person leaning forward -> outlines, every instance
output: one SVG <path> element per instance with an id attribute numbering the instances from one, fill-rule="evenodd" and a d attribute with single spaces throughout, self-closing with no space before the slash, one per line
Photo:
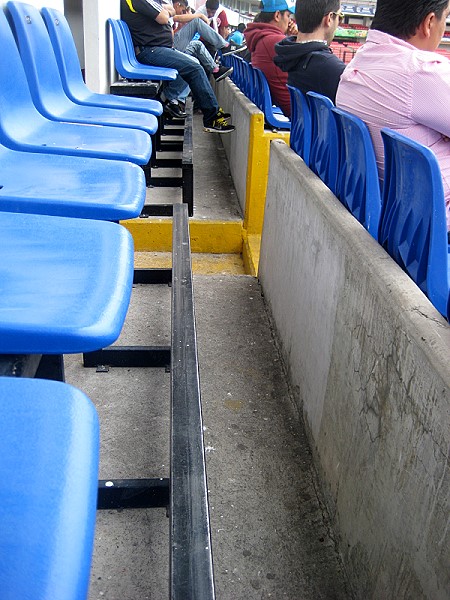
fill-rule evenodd
<path id="1" fill-rule="evenodd" d="M 175 12 L 171 4 L 162 4 L 157 0 L 121 0 L 121 18 L 128 24 L 133 40 L 134 46 L 140 49 L 136 59 L 143 64 L 175 69 L 179 72 L 177 77 L 174 81 L 164 82 L 163 87 L 164 103 L 170 103 L 176 100 L 188 84 L 195 101 L 203 113 L 204 130 L 210 132 L 229 133 L 235 130 L 234 126 L 228 124 L 219 108 L 216 98 L 203 68 L 197 60 L 173 48 L 172 19 Z"/>

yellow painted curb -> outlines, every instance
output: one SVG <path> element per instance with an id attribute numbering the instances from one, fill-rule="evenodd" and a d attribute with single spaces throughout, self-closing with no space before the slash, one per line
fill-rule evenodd
<path id="1" fill-rule="evenodd" d="M 192 253 L 192 269 L 194 274 L 199 275 L 243 275 L 247 274 L 240 254 L 214 254 Z M 135 252 L 135 268 L 171 268 L 172 264 L 172 254 L 168 252 L 167 253 L 159 252 Z"/>
<path id="2" fill-rule="evenodd" d="M 245 271 L 248 274 L 257 277 L 258 273 L 260 253 L 261 235 L 255 234 L 248 234 L 244 229 L 243 234 L 243 250 L 242 255 Z"/>
<path id="3" fill-rule="evenodd" d="M 264 114 L 251 114 L 250 121 L 248 161 L 246 187 L 246 197 L 244 223 L 244 228 L 251 234 L 261 234 L 263 225 L 265 202 L 269 170 L 270 156 L 270 142 L 275 139 L 280 139 L 289 144 L 290 133 L 285 131 L 283 132 L 279 131 L 275 132 L 264 129 Z"/>
<path id="4" fill-rule="evenodd" d="M 189 223 L 190 229 L 191 249 L 193 253 L 226 254 L 241 253 L 243 244 L 242 221 L 216 221 L 191 219 Z M 120 222 L 130 231 L 133 237 L 136 251 L 170 252 L 172 247 L 172 222 L 170 218 L 153 218 L 143 219 L 139 218 Z"/>

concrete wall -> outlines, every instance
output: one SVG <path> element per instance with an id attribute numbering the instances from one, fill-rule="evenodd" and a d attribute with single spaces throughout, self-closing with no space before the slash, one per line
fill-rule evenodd
<path id="1" fill-rule="evenodd" d="M 232 114 L 232 122 L 236 127 L 236 131 L 230 135 L 222 136 L 223 143 L 227 156 L 231 173 L 239 202 L 243 216 L 245 213 L 245 209 L 247 182 L 247 169 L 251 123 L 251 116 L 261 114 L 258 108 L 229 80 L 225 80 L 215 85 L 215 90 L 219 105 Z"/>
<path id="2" fill-rule="evenodd" d="M 450 327 L 421 292 L 307 167 L 282 141 L 272 143 L 259 275 L 273 317 L 298 406 L 304 416 L 338 534 L 338 544 L 359 600 L 417 599 L 448 600 L 450 591 L 449 532 L 450 364 Z"/>
<path id="3" fill-rule="evenodd" d="M 216 84 L 215 91 L 219 104 L 227 112 L 232 113 L 232 121 L 236 128 L 236 132 L 222 137 L 243 216 L 243 259 L 247 274 L 256 275 L 258 271 L 260 244 L 265 205 L 267 184 L 269 171 L 270 143 L 272 139 L 282 139 L 288 143 L 290 132 L 280 131 L 265 128 L 264 115 L 228 78 Z"/>

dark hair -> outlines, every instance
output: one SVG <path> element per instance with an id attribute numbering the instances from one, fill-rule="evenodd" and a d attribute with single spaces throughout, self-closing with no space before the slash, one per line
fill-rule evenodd
<path id="1" fill-rule="evenodd" d="M 219 0 L 206 0 L 206 4 L 205 5 L 207 9 L 212 10 L 217 10 L 219 6 Z"/>
<path id="2" fill-rule="evenodd" d="M 244 32 L 246 28 L 246 25 L 243 23 L 239 23 L 237 27 L 237 30 L 240 32 Z"/>
<path id="3" fill-rule="evenodd" d="M 415 0 L 411 3 L 404 0 L 378 0 L 374 18 L 370 29 L 375 29 L 389 34 L 398 38 L 406 40 L 414 36 L 418 28 L 426 16 L 433 12 L 439 20 L 450 2 L 447 0 Z"/>
<path id="4" fill-rule="evenodd" d="M 331 12 L 338 12 L 340 9 L 340 0 L 297 0 L 296 5 L 295 17 L 298 30 L 303 33 L 313 33 L 320 25 L 324 16 Z"/>
<path id="5" fill-rule="evenodd" d="M 269 23 L 273 20 L 275 15 L 276 10 L 275 12 L 261 12 L 256 15 L 253 22 L 256 23 Z M 278 11 L 282 14 L 283 14 L 290 11 L 286 10 L 282 10 L 284 11 Z"/>

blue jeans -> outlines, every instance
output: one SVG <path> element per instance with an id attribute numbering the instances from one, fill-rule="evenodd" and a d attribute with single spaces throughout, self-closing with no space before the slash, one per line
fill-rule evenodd
<path id="1" fill-rule="evenodd" d="M 158 66 L 176 69 L 179 74 L 174 81 L 164 82 L 163 92 L 168 101 L 178 98 L 185 88 L 187 83 L 191 89 L 194 99 L 203 113 L 203 121 L 205 125 L 210 125 L 217 113 L 219 108 L 216 98 L 203 68 L 197 60 L 187 55 L 172 48 L 155 46 L 147 46 L 142 48 L 137 58 L 140 63 L 154 66 Z"/>
<path id="2" fill-rule="evenodd" d="M 184 51 L 184 53 L 197 59 L 204 68 L 208 75 L 213 72 L 214 68 L 218 66 L 213 59 L 211 55 L 206 48 L 203 43 L 199 40 L 191 40 Z"/>
<path id="3" fill-rule="evenodd" d="M 207 43 L 217 49 L 221 49 L 227 47 L 228 45 L 227 41 L 221 36 L 211 27 L 199 18 L 196 18 L 184 25 L 175 32 L 174 37 L 174 47 L 178 50 L 185 52 L 187 46 L 197 32 Z"/>

